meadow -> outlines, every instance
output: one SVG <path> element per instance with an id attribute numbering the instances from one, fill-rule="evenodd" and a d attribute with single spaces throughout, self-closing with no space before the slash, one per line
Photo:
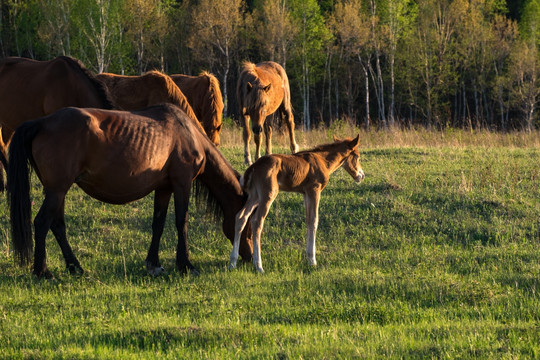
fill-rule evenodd
<path id="1" fill-rule="evenodd" d="M 303 200 L 300 194 L 280 193 L 268 214 L 262 238 L 263 275 L 255 273 L 252 264 L 241 263 L 234 271 L 227 270 L 231 245 L 211 216 L 191 202 L 188 233 L 192 263 L 202 272 L 199 277 L 183 276 L 175 269 L 176 234 L 171 203 L 160 252 L 166 275 L 153 278 L 146 274 L 144 260 L 150 243 L 153 196 L 121 207 L 100 203 L 73 186 L 66 199 L 66 221 L 69 240 L 85 271 L 83 276 L 71 276 L 65 271 L 63 257 L 51 233 L 47 239 L 48 264 L 56 279 L 39 280 L 32 276 L 29 269 L 16 266 L 11 250 L 8 211 L 5 195 L 0 198 L 0 359 L 221 359 L 480 358 L 527 359 L 540 357 L 540 132 L 499 133 L 452 130 L 436 132 L 421 130 L 363 132 L 343 121 L 326 128 L 306 132 L 296 130 L 301 149 L 332 140 L 332 135 L 353 136 L 360 131 L 362 162 L 367 178 L 358 186 L 342 168 L 335 173 L 321 196 L 316 267 L 309 267 L 305 258 L 305 227 Z M 244 171 L 241 130 L 229 122 L 223 133 L 221 150 L 237 170 Z M 34 216 L 42 201 L 41 186 L 34 174 L 32 195 Z M 275 134 L 274 152 L 288 152 L 287 136 Z"/>

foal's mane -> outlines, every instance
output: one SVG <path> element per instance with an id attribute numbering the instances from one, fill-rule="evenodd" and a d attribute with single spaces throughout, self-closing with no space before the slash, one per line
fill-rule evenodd
<path id="1" fill-rule="evenodd" d="M 313 148 L 306 150 L 301 151 L 296 153 L 297 154 L 301 154 L 313 152 L 323 152 L 335 150 L 335 148 L 337 148 L 343 145 L 346 141 L 350 141 L 352 139 L 343 139 L 345 140 L 340 140 L 335 142 L 323 144 L 318 145 Z"/>
<path id="2" fill-rule="evenodd" d="M 104 105 L 104 109 L 112 109 L 116 108 L 111 95 L 108 89 L 103 82 L 99 81 L 93 73 L 85 67 L 81 61 L 77 59 L 73 58 L 69 56 L 59 56 L 58 59 L 61 59 L 67 64 L 74 70 L 81 73 L 88 79 L 97 92 L 97 93 Z"/>

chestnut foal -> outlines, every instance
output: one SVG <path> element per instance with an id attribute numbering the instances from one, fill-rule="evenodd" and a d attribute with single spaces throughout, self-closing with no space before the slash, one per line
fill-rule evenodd
<path id="1" fill-rule="evenodd" d="M 364 179 L 364 173 L 360 164 L 360 156 L 358 151 L 359 135 L 355 138 L 342 140 L 334 138 L 335 142 L 319 146 L 313 149 L 290 155 L 280 154 L 275 154 L 263 156 L 247 169 L 240 182 L 248 196 L 246 203 L 236 215 L 235 234 L 233 248 L 230 257 L 229 269 L 235 269 L 239 253 L 240 236 L 252 212 L 251 224 L 253 235 L 253 262 L 256 270 L 260 273 L 264 272 L 261 259 L 260 238 L 265 218 L 272 203 L 278 194 L 279 190 L 302 193 L 306 209 L 307 239 L 306 254 L 310 265 L 316 265 L 315 250 L 315 240 L 318 223 L 318 209 L 321 192 L 328 183 L 330 175 L 342 165 L 358 184 Z"/>

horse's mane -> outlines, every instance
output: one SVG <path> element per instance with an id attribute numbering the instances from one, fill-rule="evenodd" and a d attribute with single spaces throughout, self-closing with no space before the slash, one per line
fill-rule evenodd
<path id="1" fill-rule="evenodd" d="M 198 126 L 202 128 L 191 106 L 187 100 L 185 96 L 172 79 L 167 75 L 156 70 L 152 70 L 145 73 L 144 76 L 150 76 L 159 77 L 164 80 L 167 93 L 168 101 L 178 106 L 192 119 L 197 122 Z"/>
<path id="2" fill-rule="evenodd" d="M 330 143 L 322 144 L 316 146 L 310 149 L 301 151 L 294 154 L 302 155 L 301 154 L 312 152 L 323 152 L 332 150 L 337 147 L 342 146 L 344 142 L 353 140 L 349 138 L 347 138 Z"/>
<path id="3" fill-rule="evenodd" d="M 209 91 L 207 92 L 208 98 L 210 102 L 210 106 L 209 108 L 213 117 L 217 114 L 217 109 L 223 109 L 224 106 L 223 101 L 221 94 L 220 85 L 218 79 L 212 74 L 206 71 L 202 71 L 199 76 L 206 77 L 209 83 Z"/>
<path id="4" fill-rule="evenodd" d="M 91 71 L 86 68 L 80 60 L 73 58 L 69 56 L 59 56 L 58 59 L 61 59 L 73 69 L 83 74 L 90 82 L 95 88 L 104 105 L 104 109 L 112 109 L 116 108 L 111 95 L 107 87 L 100 81 L 96 77 Z"/>

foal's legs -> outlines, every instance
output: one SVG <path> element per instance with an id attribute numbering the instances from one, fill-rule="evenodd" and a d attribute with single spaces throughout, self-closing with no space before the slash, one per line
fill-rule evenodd
<path id="1" fill-rule="evenodd" d="M 251 194 L 245 204 L 243 208 L 236 214 L 235 219 L 235 232 L 233 244 L 233 248 L 230 255 L 230 263 L 228 269 L 231 270 L 236 267 L 237 261 L 239 256 L 239 252 L 240 242 L 241 235 L 247 223 L 250 216 L 258 204 L 258 198 L 256 194 Z"/>
<path id="2" fill-rule="evenodd" d="M 244 160 L 245 164 L 251 165 L 252 162 L 249 147 L 249 143 L 251 136 L 250 130 L 249 127 L 249 123 L 250 117 L 247 115 L 242 115 L 243 136 L 244 146 Z"/>
<path id="3" fill-rule="evenodd" d="M 320 196 L 320 190 L 312 190 L 304 194 L 304 200 L 306 211 L 307 234 L 307 238 L 306 253 L 309 264 L 313 266 L 317 264 L 315 255 L 316 251 L 316 233 L 318 225 L 318 211 Z"/>
<path id="4" fill-rule="evenodd" d="M 264 227 L 264 221 L 269 211 L 271 205 L 278 193 L 278 188 L 276 182 L 275 186 L 269 186 L 268 191 L 262 194 L 260 202 L 251 219 L 251 222 L 253 234 L 253 263 L 257 272 L 262 273 L 264 272 L 262 265 L 260 241 L 263 225 Z"/>
<path id="5" fill-rule="evenodd" d="M 176 225 L 178 233 L 178 241 L 176 259 L 177 266 L 180 272 L 185 273 L 189 271 L 194 275 L 198 275 L 199 273 L 191 263 L 189 259 L 189 255 L 187 235 L 188 215 L 188 209 L 191 180 L 186 184 L 177 186 L 174 191 L 175 214 L 176 220 Z"/>
<path id="6" fill-rule="evenodd" d="M 163 231 L 167 213 L 168 206 L 172 193 L 170 190 L 161 190 L 155 189 L 155 195 L 152 228 L 152 239 L 146 260 L 146 268 L 149 274 L 153 276 L 157 276 L 163 272 L 164 270 L 159 261 L 159 244 Z"/>
<path id="7" fill-rule="evenodd" d="M 58 220 L 60 216 L 58 214 L 63 211 L 63 205 L 65 194 L 65 192 L 52 192 L 46 190 L 44 202 L 34 220 L 35 238 L 34 261 L 34 268 L 33 273 L 39 277 L 52 278 L 52 275 L 47 268 L 46 263 L 46 255 L 45 242 L 46 236 L 53 222 Z M 71 249 L 68 250 L 69 244 L 66 248 L 67 240 L 65 242 L 56 238 L 63 251 L 71 252 Z M 55 229 L 59 234 L 62 232 L 61 228 L 61 224 L 56 224 Z"/>
<path id="8" fill-rule="evenodd" d="M 79 262 L 75 256 L 67 240 L 64 214 L 65 202 L 65 197 L 63 197 L 62 202 L 60 208 L 56 213 L 55 217 L 51 224 L 51 229 L 61 249 L 64 258 L 66 263 L 66 267 L 69 272 L 74 275 L 77 274 L 82 274 L 83 270 Z"/>

